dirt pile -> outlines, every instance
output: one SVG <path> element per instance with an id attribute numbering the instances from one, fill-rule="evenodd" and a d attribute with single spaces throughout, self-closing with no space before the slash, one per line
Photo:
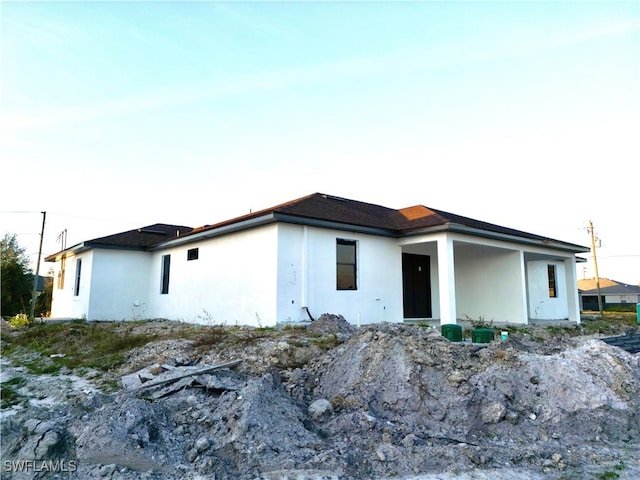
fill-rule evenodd
<path id="1" fill-rule="evenodd" d="M 122 391 L 112 394 L 69 390 L 67 400 L 2 414 L 2 459 L 34 460 L 63 459 L 74 462 L 74 472 L 65 472 L 63 478 L 263 479 L 488 478 L 498 479 L 577 478 L 638 478 L 640 468 L 640 357 L 595 340 L 559 338 L 542 344 L 525 335 L 512 334 L 507 341 L 484 345 L 449 342 L 436 331 L 414 326 L 389 324 L 354 328 L 339 316 L 325 315 L 305 328 L 242 342 L 236 337 L 199 353 L 207 364 L 247 358 L 235 367 L 215 373 L 233 388 L 205 388 L 206 382 L 192 382 L 159 398 L 150 391 Z M 4 471 L 2 478 L 55 478 L 56 473 Z M 175 351 L 195 359 L 195 344 L 184 341 Z M 319 347 L 337 339 L 329 350 Z"/>

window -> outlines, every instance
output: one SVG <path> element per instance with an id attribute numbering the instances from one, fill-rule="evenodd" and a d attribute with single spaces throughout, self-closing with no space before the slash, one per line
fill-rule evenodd
<path id="1" fill-rule="evenodd" d="M 557 298 L 556 277 L 556 265 L 547 265 L 548 278 L 549 296 L 551 298 Z"/>
<path id="2" fill-rule="evenodd" d="M 75 282 L 74 287 L 74 296 L 78 296 L 79 295 L 80 287 L 81 271 L 82 263 L 82 259 L 77 259 L 76 262 Z"/>
<path id="3" fill-rule="evenodd" d="M 356 241 L 341 239 L 337 239 L 336 247 L 337 269 L 337 290 L 356 290 L 357 288 L 356 274 L 357 270 L 356 253 Z"/>
<path id="4" fill-rule="evenodd" d="M 197 248 L 192 248 L 187 251 L 187 261 L 196 260 L 199 258 L 199 249 Z"/>
<path id="5" fill-rule="evenodd" d="M 61 259 L 61 263 L 60 270 L 58 273 L 57 282 L 57 288 L 59 289 L 63 289 L 64 287 L 65 270 L 66 266 L 66 257 L 62 257 Z"/>
<path id="6" fill-rule="evenodd" d="M 169 294 L 169 287 L 170 265 L 170 255 L 162 255 L 162 278 L 161 276 L 162 283 L 161 290 L 161 294 Z"/>

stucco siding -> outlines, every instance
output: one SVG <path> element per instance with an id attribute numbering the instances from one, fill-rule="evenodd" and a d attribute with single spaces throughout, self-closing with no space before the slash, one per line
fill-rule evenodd
<path id="1" fill-rule="evenodd" d="M 402 322 L 402 299 L 401 250 L 396 240 L 377 236 L 334 230 L 307 227 L 306 242 L 306 290 L 307 306 L 315 318 L 324 313 L 342 314 L 349 323 Z M 357 270 L 357 290 L 338 290 L 336 286 L 336 239 L 356 240 Z"/>
<path id="2" fill-rule="evenodd" d="M 516 250 L 502 249 L 454 242 L 454 249 L 456 280 L 456 310 L 459 318 L 483 319 L 503 323 L 526 323 L 521 306 L 525 300 L 523 293 L 521 269 L 522 262 L 520 253 Z"/>
<path id="3" fill-rule="evenodd" d="M 529 317 L 534 320 L 561 320 L 570 318 L 569 311 L 568 297 L 566 275 L 564 263 L 560 261 L 544 260 L 540 261 L 531 261 L 527 262 L 527 277 L 529 297 Z M 548 265 L 554 265 L 556 268 L 556 297 L 550 297 L 549 290 L 548 274 L 547 271 Z"/>
<path id="4" fill-rule="evenodd" d="M 54 285 L 51 315 L 54 318 L 81 318 L 90 319 L 89 304 L 92 293 L 90 288 L 92 275 L 92 269 L 93 251 L 88 251 L 77 255 L 66 258 L 65 263 L 64 286 L 61 290 L 57 288 L 57 278 L 62 263 L 56 261 L 54 273 Z M 78 264 L 78 260 L 81 260 L 80 279 L 78 291 L 78 295 L 75 295 L 76 279 L 76 275 Z"/>
<path id="5" fill-rule="evenodd" d="M 269 225 L 154 252 L 148 281 L 150 312 L 152 316 L 203 324 L 270 326 L 276 324 L 277 225 Z M 171 255 L 169 289 L 167 294 L 161 294 L 162 276 L 162 259 L 164 255 Z M 187 251 L 198 248 L 198 260 L 187 260 Z"/>
<path id="6" fill-rule="evenodd" d="M 93 293 L 90 299 L 88 319 L 93 320 L 124 320 L 148 318 L 148 279 L 151 256 L 148 252 L 96 249 L 93 253 L 91 283 L 91 289 Z"/>

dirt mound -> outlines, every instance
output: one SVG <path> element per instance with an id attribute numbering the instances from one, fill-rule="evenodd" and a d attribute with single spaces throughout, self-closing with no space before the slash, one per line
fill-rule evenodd
<path id="1" fill-rule="evenodd" d="M 485 345 L 449 342 L 436 331 L 391 323 L 360 328 L 344 325 L 342 317 L 326 315 L 304 329 L 282 333 L 278 339 L 242 332 L 198 353 L 209 362 L 226 358 L 249 358 L 225 374 L 234 379 L 234 388 L 206 388 L 207 382 L 192 382 L 160 398 L 143 391 L 73 396 L 51 408 L 32 408 L 3 416 L 3 458 L 66 458 L 77 462 L 77 469 L 64 478 L 163 479 L 215 478 L 244 480 L 297 478 L 382 479 L 388 477 L 438 479 L 457 478 L 533 479 L 590 478 L 612 472 L 620 479 L 637 478 L 640 473 L 640 357 L 598 340 L 558 339 L 542 345 L 523 335 L 512 334 L 507 341 Z M 328 351 L 318 348 L 324 338 L 334 338 L 340 333 L 345 340 Z M 184 343 L 176 352 L 195 358 Z M 5 478 L 36 478 L 9 472 Z"/>
<path id="2" fill-rule="evenodd" d="M 341 315 L 337 315 L 325 313 L 309 325 L 307 329 L 309 333 L 313 334 L 324 335 L 334 334 L 339 335 L 343 338 L 346 338 L 357 331 L 357 327 L 352 325 Z"/>

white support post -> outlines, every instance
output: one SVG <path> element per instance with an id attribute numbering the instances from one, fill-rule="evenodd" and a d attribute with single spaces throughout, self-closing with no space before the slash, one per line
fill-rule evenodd
<path id="1" fill-rule="evenodd" d="M 574 321 L 579 325 L 581 322 L 580 311 L 579 296 L 577 284 L 577 278 L 575 260 L 570 258 L 564 260 L 565 276 L 566 280 L 567 300 L 568 305 L 569 321 Z"/>
<path id="2" fill-rule="evenodd" d="M 438 274 L 439 290 L 440 312 L 440 321 L 441 325 L 448 324 L 457 324 L 454 260 L 453 241 L 446 234 L 437 239 Z"/>
<path id="3" fill-rule="evenodd" d="M 520 273 L 521 295 L 523 300 L 521 302 L 522 307 L 521 314 L 521 323 L 525 325 L 529 323 L 529 299 L 527 290 L 526 265 L 525 255 L 523 250 L 520 250 L 519 253 L 520 269 Z"/>

